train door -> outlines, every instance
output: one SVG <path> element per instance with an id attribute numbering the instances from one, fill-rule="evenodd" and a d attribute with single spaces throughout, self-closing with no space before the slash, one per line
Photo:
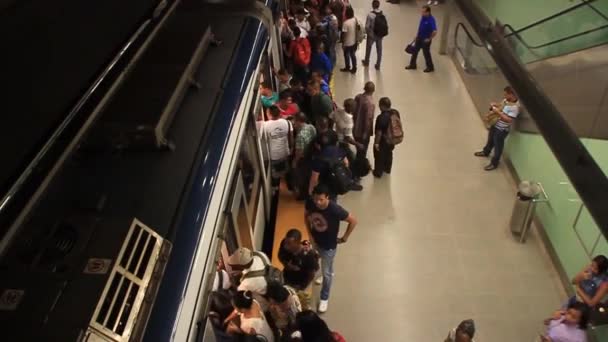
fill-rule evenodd
<path id="1" fill-rule="evenodd" d="M 235 233 L 238 246 L 248 248 L 254 250 L 253 239 L 253 231 L 251 223 L 250 215 L 249 215 L 245 189 L 241 171 L 239 170 L 237 173 L 232 194 L 233 194 L 232 202 L 229 208 L 229 214 L 228 219 Z"/>

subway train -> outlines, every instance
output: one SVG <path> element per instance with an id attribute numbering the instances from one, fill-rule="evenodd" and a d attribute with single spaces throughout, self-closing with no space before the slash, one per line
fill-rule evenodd
<path id="1" fill-rule="evenodd" d="M 251 1 L 161 1 L 144 24 L 119 52 L 123 52 L 137 41 L 137 47 L 103 95 L 90 116 L 54 161 L 37 190 L 22 207 L 18 216 L 4 232 L 0 253 L 0 325 L 6 340 L 18 341 L 215 341 L 206 319 L 207 301 L 216 272 L 216 264 L 240 246 L 262 250 L 265 236 L 271 236 L 271 192 L 267 142 L 260 130 L 263 116 L 258 91 L 260 82 L 277 83 L 271 71 L 281 68 L 282 54 L 277 19 L 282 6 L 273 0 Z"/>

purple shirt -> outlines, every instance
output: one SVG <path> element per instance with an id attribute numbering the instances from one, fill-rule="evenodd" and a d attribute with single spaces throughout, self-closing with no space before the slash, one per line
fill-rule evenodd
<path id="1" fill-rule="evenodd" d="M 547 331 L 547 335 L 551 340 L 553 342 L 587 342 L 586 334 L 585 330 L 580 329 L 578 326 L 574 326 L 563 323 L 563 318 L 556 320 L 552 320 L 549 324 Z"/>

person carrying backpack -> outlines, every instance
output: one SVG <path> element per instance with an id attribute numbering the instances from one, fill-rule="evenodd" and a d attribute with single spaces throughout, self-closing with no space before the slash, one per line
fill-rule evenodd
<path id="1" fill-rule="evenodd" d="M 238 272 L 242 274 L 237 291 L 252 291 L 254 299 L 258 301 L 264 311 L 268 311 L 269 305 L 266 295 L 268 283 L 273 283 L 275 282 L 282 283 L 282 275 L 280 271 L 271 265 L 269 258 L 264 253 L 257 251 L 251 251 L 249 248 L 239 247 L 228 259 L 227 263 L 233 271 Z"/>
<path id="2" fill-rule="evenodd" d="M 393 151 L 394 147 L 402 142 L 404 137 L 403 128 L 400 115 L 398 111 L 391 108 L 391 100 L 387 97 L 382 97 L 379 102 L 379 106 L 381 113 L 376 120 L 376 127 L 374 147 L 374 167 L 373 174 L 376 178 L 380 178 L 383 173 L 391 174 L 393 158 Z"/>
<path id="3" fill-rule="evenodd" d="M 366 46 L 365 57 L 362 62 L 363 66 L 368 67 L 370 60 L 370 56 L 372 45 L 376 44 L 377 61 L 374 68 L 379 71 L 382 58 L 382 41 L 384 37 L 388 35 L 388 25 L 386 17 L 380 9 L 380 2 L 377 0 L 372 0 L 372 10 L 368 15 L 366 21 L 365 28 L 367 36 L 366 41 Z"/>
<path id="4" fill-rule="evenodd" d="M 301 30 L 298 26 L 293 28 L 294 38 L 290 44 L 289 50 L 287 56 L 292 58 L 294 69 L 294 74 L 299 80 L 306 81 L 308 78 L 308 66 L 311 60 L 311 47 L 308 38 L 301 36 Z"/>

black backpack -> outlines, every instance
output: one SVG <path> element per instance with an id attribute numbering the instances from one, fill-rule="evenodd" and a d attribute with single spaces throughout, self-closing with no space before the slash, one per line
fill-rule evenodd
<path id="1" fill-rule="evenodd" d="M 322 160 L 328 164 L 327 174 L 328 182 L 330 182 L 329 186 L 336 191 L 337 195 L 342 195 L 346 193 L 350 190 L 353 183 L 352 175 L 349 169 L 343 162 L 344 161 L 338 159 L 322 158 Z"/>
<path id="2" fill-rule="evenodd" d="M 388 24 L 386 17 L 384 16 L 382 12 L 377 12 L 379 13 L 376 13 L 374 21 L 373 30 L 375 36 L 381 38 L 387 36 L 389 31 Z"/>

